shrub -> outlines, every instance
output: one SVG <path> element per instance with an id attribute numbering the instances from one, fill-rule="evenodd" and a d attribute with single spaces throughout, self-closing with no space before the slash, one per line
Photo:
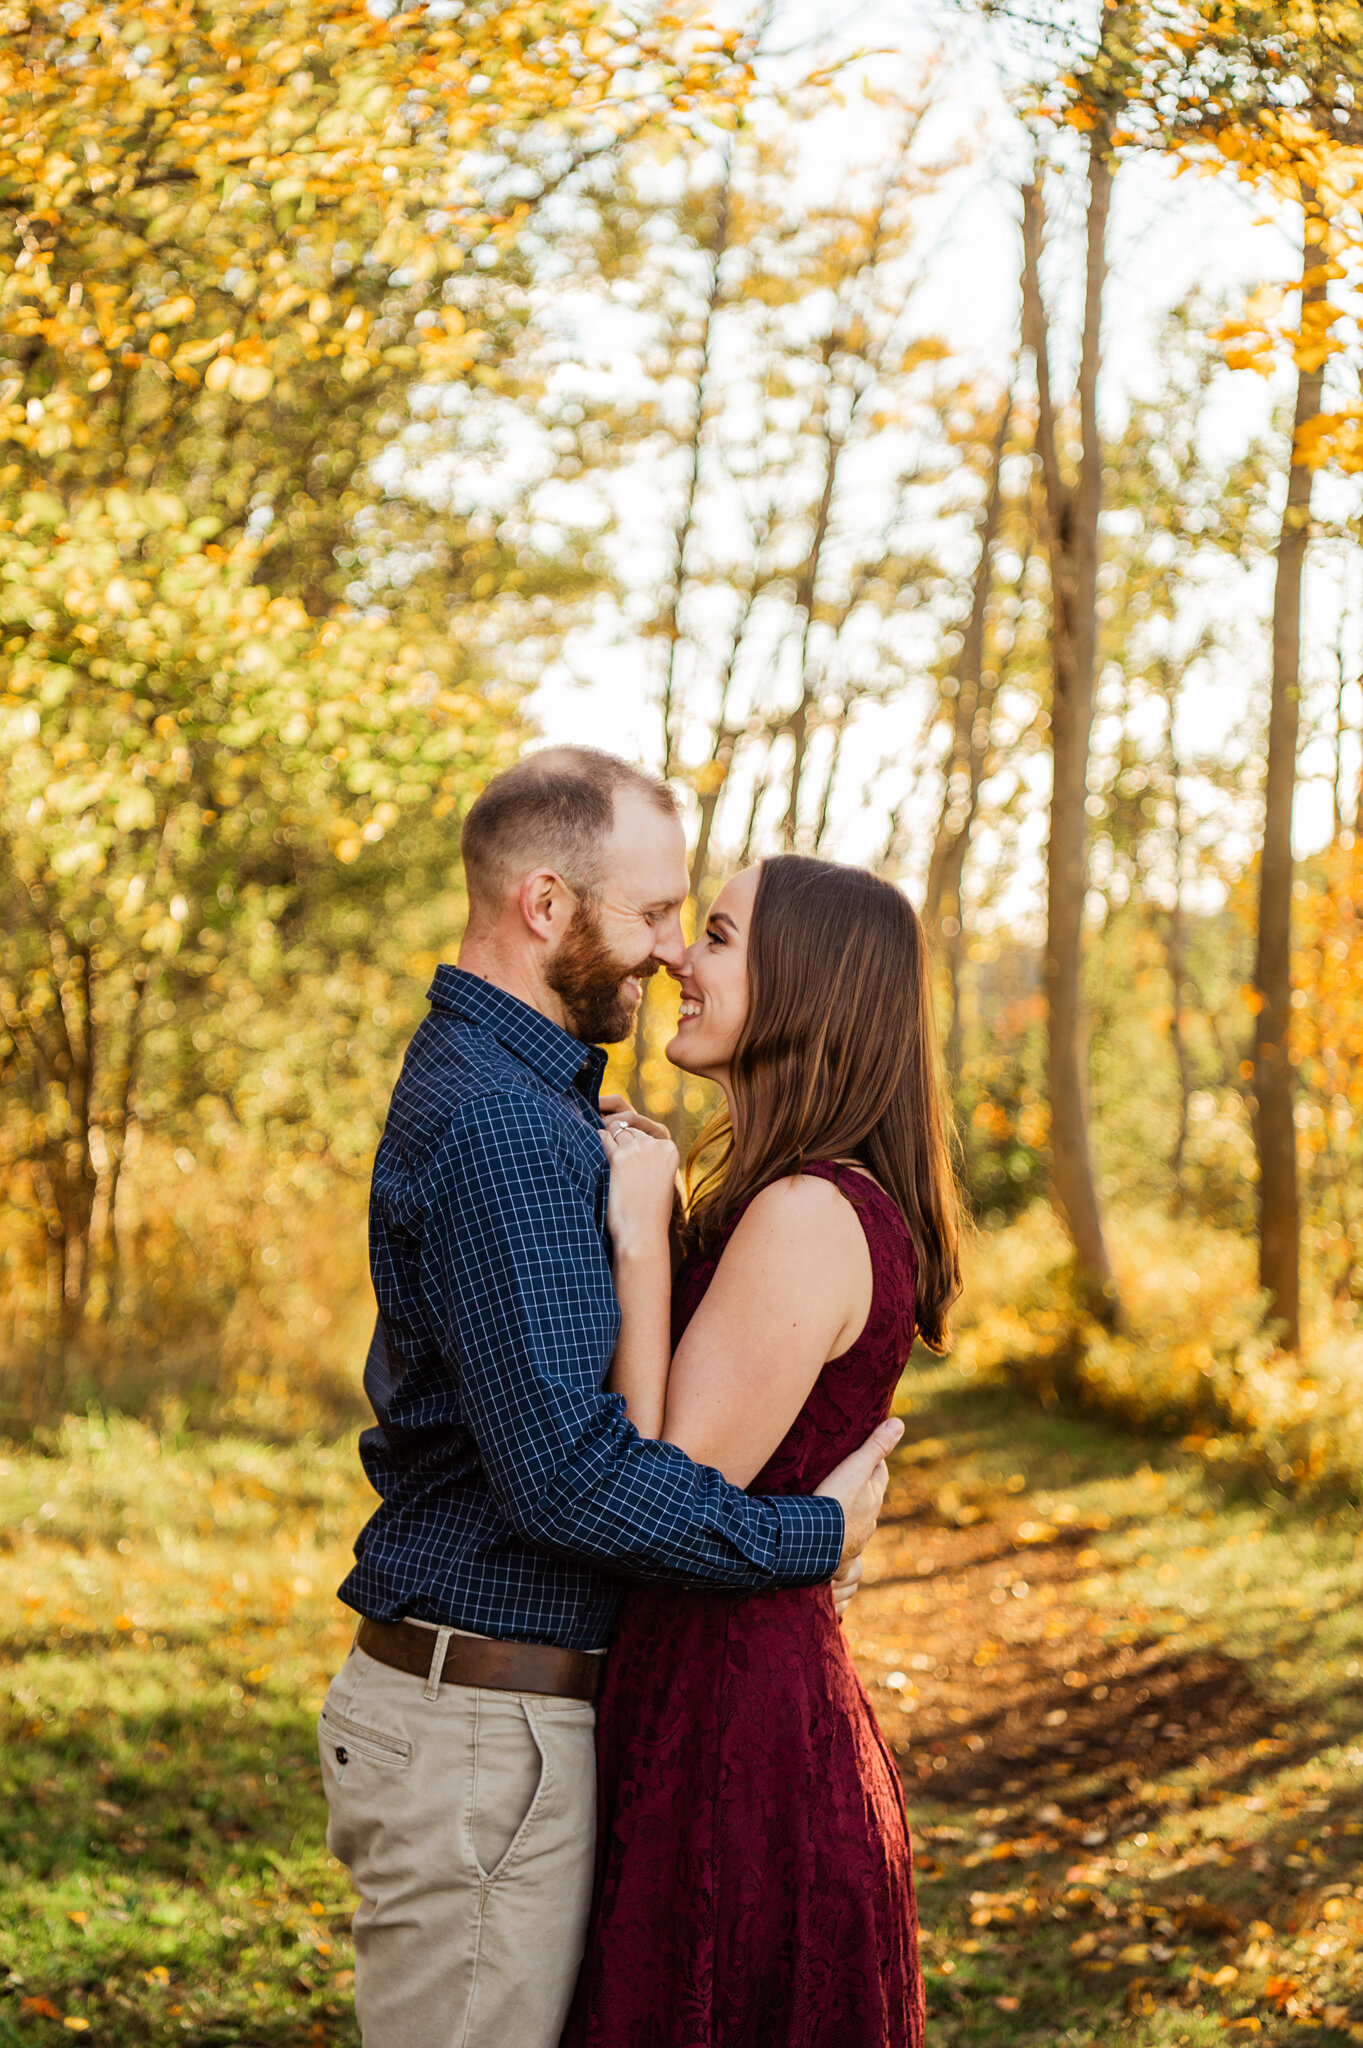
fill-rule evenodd
<path id="1" fill-rule="evenodd" d="M 1104 1331 L 1077 1302 L 1069 1242 L 1046 1206 L 1037 1203 L 1009 1229 L 979 1235 L 968 1250 L 966 1290 L 957 1317 L 956 1361 L 965 1373 L 1012 1384 L 1045 1406 L 1072 1407 L 1105 1416 L 1136 1432 L 1176 1435 L 1211 1466 L 1282 1492 L 1363 1499 L 1363 1335 L 1333 1318 L 1318 1287 L 1304 1362 L 1277 1354 L 1256 1285 L 1253 1240 L 1202 1223 L 1147 1210 L 1118 1212 L 1112 1219 L 1112 1244 L 1124 1314 L 1119 1331 Z"/>
<path id="2" fill-rule="evenodd" d="M 202 1160 L 168 1141 L 148 1140 L 120 1188 L 118 1230 L 122 1284 L 116 1317 L 52 1352 L 36 1278 L 22 1261 L 24 1220 L 11 1210 L 5 1322 L 0 1331 L 4 1369 L 0 1428 L 17 1435 L 93 1404 L 104 1410 L 201 1426 L 248 1428 L 280 1439 L 343 1429 L 363 1414 L 360 1373 L 373 1310 L 364 1247 L 365 1183 L 295 1155 L 275 1153 L 239 1135 Z"/>

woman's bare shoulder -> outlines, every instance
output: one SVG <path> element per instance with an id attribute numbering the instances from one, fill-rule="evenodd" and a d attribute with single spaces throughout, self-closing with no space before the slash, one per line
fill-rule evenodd
<path id="1" fill-rule="evenodd" d="M 776 1247 L 792 1257 L 817 1256 L 826 1269 L 830 1257 L 866 1255 L 865 1237 L 855 1204 L 831 1181 L 819 1175 L 805 1173 L 785 1176 L 768 1184 L 753 1197 L 733 1233 L 729 1248 L 752 1253 Z"/>

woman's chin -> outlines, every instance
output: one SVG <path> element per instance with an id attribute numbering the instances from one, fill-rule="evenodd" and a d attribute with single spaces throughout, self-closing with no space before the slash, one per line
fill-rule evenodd
<path id="1" fill-rule="evenodd" d="M 694 1061 L 689 1057 L 686 1042 L 686 1033 L 683 1026 L 674 1036 L 664 1049 L 665 1056 L 672 1065 L 682 1071 L 696 1072 Z"/>

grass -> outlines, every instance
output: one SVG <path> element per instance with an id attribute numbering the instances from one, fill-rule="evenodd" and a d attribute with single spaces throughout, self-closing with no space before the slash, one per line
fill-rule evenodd
<path id="1" fill-rule="evenodd" d="M 367 1493 L 348 1448 L 299 1444 L 282 1451 L 231 1439 L 180 1442 L 123 1421 L 68 1425 L 54 1455 L 14 1454 L 0 1462 L 0 1601 L 9 1621 L 0 1697 L 0 2043 L 39 2043 L 83 2033 L 99 2043 L 351 2043 L 358 2039 L 349 2009 L 349 1881 L 325 1850 L 313 1727 L 328 1675 L 343 1659 L 349 1630 L 333 1597 Z"/>
<path id="2" fill-rule="evenodd" d="M 1036 1409 L 1009 1391 L 939 1367 L 905 1382 L 909 1432 L 852 1630 L 860 1666 L 904 1773 L 914 1823 L 933 2048 L 1195 2048 L 1245 2037 L 1273 2044 L 1363 2041 L 1363 1556 L 1363 1520 L 1351 1509 L 1327 1517 L 1230 1491 L 1206 1462 L 1172 1444 L 1143 1445 L 1099 1422 Z M 59 1443 L 0 1457 L 0 1601 L 8 1621 L 0 1665 L 0 2044 L 39 2048 L 81 2033 L 110 2048 L 149 2044 L 353 2045 L 348 1878 L 327 1856 L 314 1747 L 314 1714 L 350 1631 L 333 1594 L 369 1500 L 349 1443 L 273 1446 L 94 1421 L 68 1424 Z"/>

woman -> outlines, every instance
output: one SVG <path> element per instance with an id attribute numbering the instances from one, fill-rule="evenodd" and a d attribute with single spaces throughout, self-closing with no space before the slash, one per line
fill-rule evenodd
<path id="1" fill-rule="evenodd" d="M 684 1070 L 719 1083 L 728 1107 L 702 1137 L 675 1287 L 668 1260 L 676 1155 L 664 1136 L 612 1119 L 610 1222 L 623 1324 L 611 1378 L 641 1433 L 674 1442 L 736 1483 L 764 1492 L 807 1492 L 886 1415 L 916 1327 L 935 1347 L 958 1282 L 955 1202 L 936 1081 L 926 951 L 916 915 L 897 889 L 860 871 L 786 855 L 733 879 L 721 892 L 681 974 L 681 1022 L 668 1054 Z M 909 1840 L 899 1778 L 853 1669 L 827 1586 L 749 1595 L 636 1587 L 620 1614 L 598 1715 L 599 1839 L 592 1926 L 564 2048 L 917 2048 L 924 2027 Z"/>

